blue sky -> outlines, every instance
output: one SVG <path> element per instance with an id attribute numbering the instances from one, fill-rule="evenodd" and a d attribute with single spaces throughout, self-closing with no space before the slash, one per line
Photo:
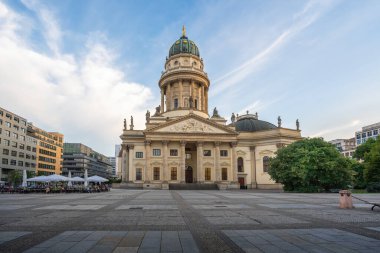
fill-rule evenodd
<path id="1" fill-rule="evenodd" d="M 187 34 L 198 46 L 211 82 L 209 102 L 210 109 L 217 107 L 220 114 L 229 119 L 231 113 L 258 112 L 261 119 L 275 123 L 280 114 L 283 120 L 283 127 L 294 128 L 296 119 L 300 120 L 303 136 L 323 136 L 326 140 L 353 137 L 355 131 L 366 125 L 379 122 L 380 89 L 380 1 L 358 1 L 354 0 L 338 1 L 250 1 L 108 1 L 104 0 L 78 1 L 9 1 L 0 1 L 0 106 L 25 117 L 41 128 L 64 133 L 67 142 L 81 142 L 108 155 L 113 155 L 114 144 L 119 143 L 123 119 L 134 115 L 136 128 L 143 129 L 146 109 L 152 111 L 159 103 L 159 90 L 157 84 L 170 46 L 181 34 L 182 24 L 186 26 Z"/>

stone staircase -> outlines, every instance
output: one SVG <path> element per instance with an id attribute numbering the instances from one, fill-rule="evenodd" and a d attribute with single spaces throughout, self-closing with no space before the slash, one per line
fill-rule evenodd
<path id="1" fill-rule="evenodd" d="M 169 184 L 169 190 L 218 190 L 218 188 L 217 184 L 203 184 L 191 183 L 185 184 L 187 183 L 184 183 L 180 184 Z"/>

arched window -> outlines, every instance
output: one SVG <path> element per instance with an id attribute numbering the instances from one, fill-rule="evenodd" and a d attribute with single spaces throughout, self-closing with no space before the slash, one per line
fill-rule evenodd
<path id="1" fill-rule="evenodd" d="M 198 102 L 196 98 L 194 101 L 195 108 L 198 109 Z"/>
<path id="2" fill-rule="evenodd" d="M 268 156 L 264 156 L 263 159 L 263 170 L 264 172 L 268 172 L 270 163 L 270 158 Z"/>
<path id="3" fill-rule="evenodd" d="M 244 172 L 244 165 L 243 158 L 241 157 L 239 157 L 237 161 L 238 165 L 238 172 Z"/>
<path id="4" fill-rule="evenodd" d="M 177 109 L 178 107 L 178 100 L 176 97 L 174 100 L 174 108 Z"/>

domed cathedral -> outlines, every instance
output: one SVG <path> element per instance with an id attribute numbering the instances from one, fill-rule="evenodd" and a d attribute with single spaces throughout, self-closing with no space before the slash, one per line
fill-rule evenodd
<path id="1" fill-rule="evenodd" d="M 124 119 L 124 128 L 121 136 L 122 146 L 119 156 L 121 170 L 122 186 L 131 187 L 166 189 L 233 189 L 246 188 L 277 189 L 283 187 L 272 180 L 267 172 L 269 167 L 269 158 L 273 156 L 278 149 L 302 138 L 297 119 L 296 129 L 282 128 L 280 116 L 276 125 L 258 119 L 258 114 L 236 115 L 232 113 L 230 122 L 219 115 L 215 107 L 210 117 L 208 105 L 208 92 L 211 86 L 197 45 L 187 37 L 184 26 L 182 36 L 171 45 L 158 85 L 161 93 L 161 103 L 156 108 L 155 113 L 146 112 L 146 129 L 135 130 L 132 115 L 129 124 Z"/>

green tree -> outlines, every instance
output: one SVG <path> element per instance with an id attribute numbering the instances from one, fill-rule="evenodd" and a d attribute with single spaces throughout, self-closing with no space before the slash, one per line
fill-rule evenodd
<path id="1" fill-rule="evenodd" d="M 364 174 L 367 183 L 380 183 L 380 138 L 378 137 L 371 146 L 371 148 L 369 152 L 365 153 L 364 160 L 365 169 Z M 372 139 L 369 139 L 366 143 L 370 140 Z"/>
<path id="2" fill-rule="evenodd" d="M 372 148 L 376 141 L 374 139 L 370 138 L 364 143 L 358 146 L 355 151 L 353 155 L 353 157 L 359 160 L 364 160 L 366 154 L 370 152 L 371 148 Z"/>
<path id="3" fill-rule="evenodd" d="M 269 171 L 270 176 L 277 182 L 282 183 L 285 191 L 316 192 L 327 191 L 331 189 L 347 188 L 351 183 L 353 173 L 351 169 L 352 164 L 351 160 L 341 155 L 332 144 L 326 142 L 320 138 L 308 138 L 293 143 L 286 147 L 279 149 L 276 157 L 271 159 Z"/>
<path id="4" fill-rule="evenodd" d="M 9 172 L 8 177 L 8 183 L 15 187 L 16 186 L 20 185 L 22 182 L 22 171 L 18 170 L 11 170 L 13 171 Z"/>
<path id="5" fill-rule="evenodd" d="M 363 163 L 353 160 L 352 163 L 352 168 L 354 172 L 353 178 L 354 188 L 357 189 L 365 189 L 367 185 L 364 175 L 365 167 Z"/>

